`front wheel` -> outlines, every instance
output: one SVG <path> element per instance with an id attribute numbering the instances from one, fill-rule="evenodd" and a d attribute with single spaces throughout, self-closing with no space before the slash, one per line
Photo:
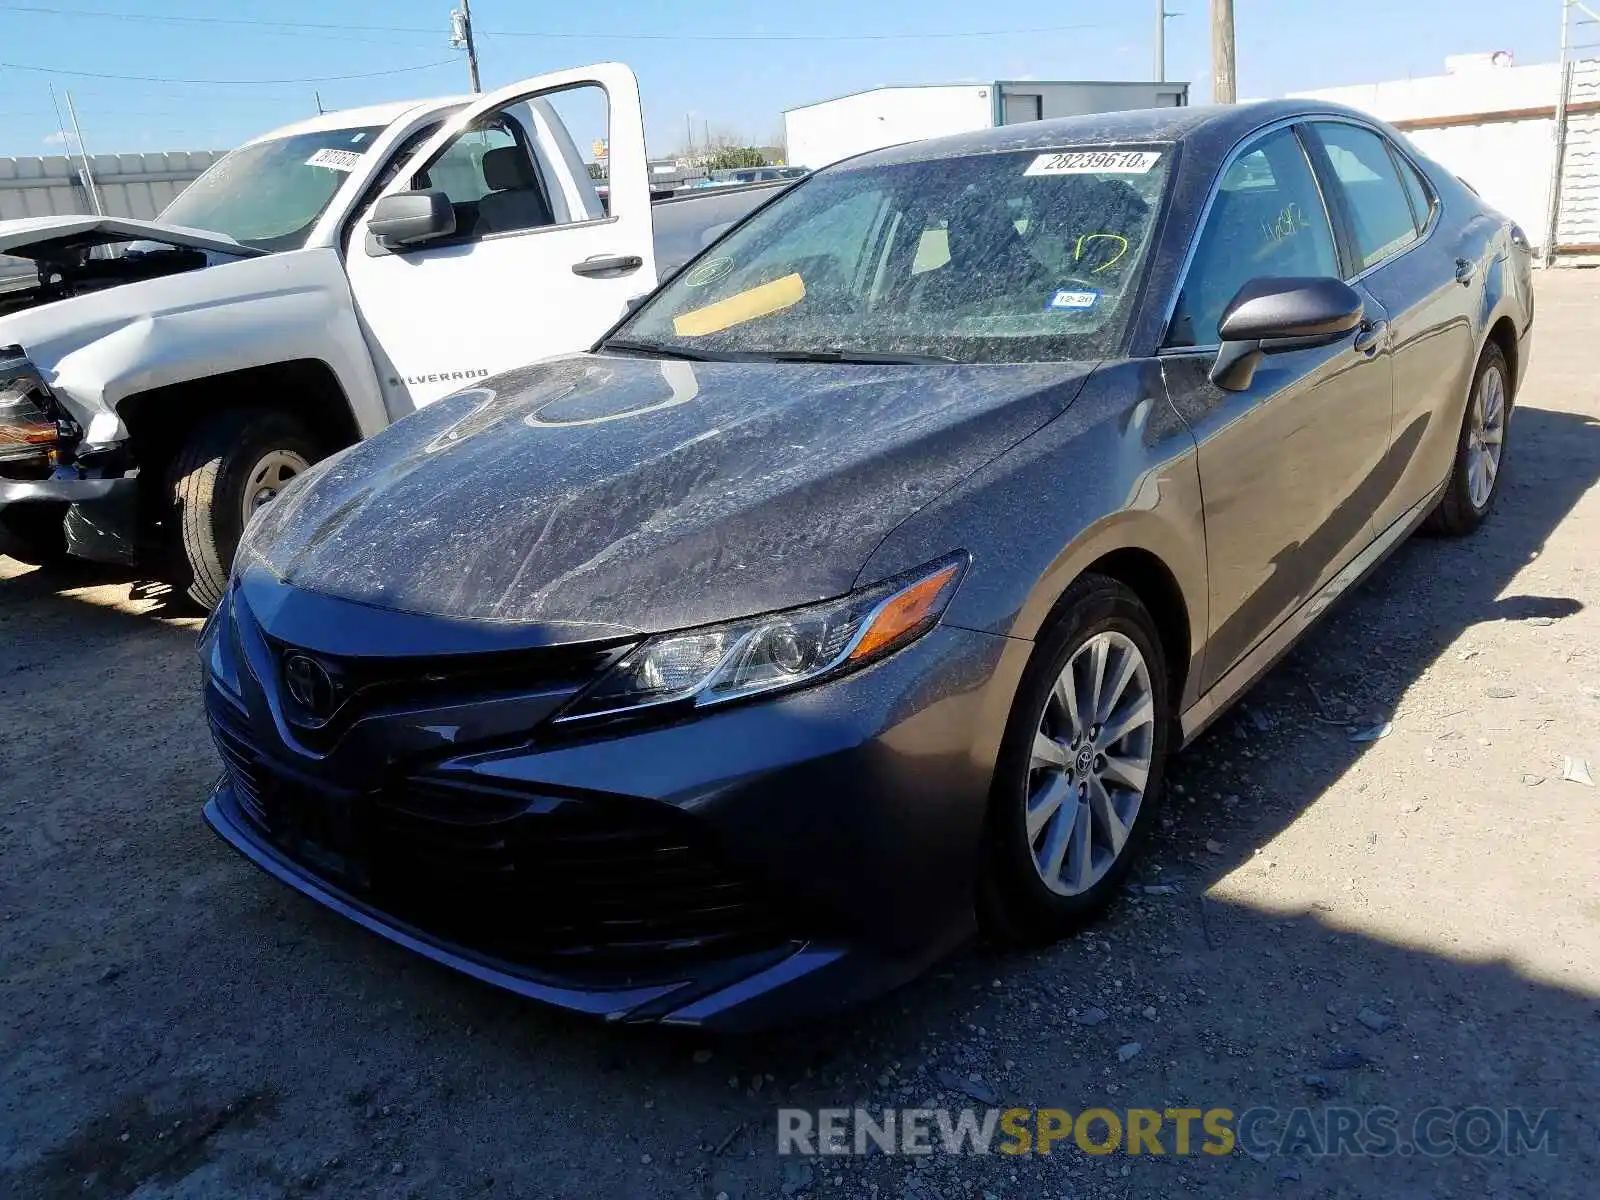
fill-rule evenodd
<path id="1" fill-rule="evenodd" d="M 1475 530 L 1489 514 L 1499 492 L 1505 456 L 1511 406 L 1510 375 L 1500 346 L 1490 341 L 1480 358 L 1458 438 L 1457 450 L 1445 492 L 1424 525 L 1425 531 L 1450 536 L 1462 536 Z"/>
<path id="2" fill-rule="evenodd" d="M 169 475 L 179 548 L 178 579 L 188 597 L 208 610 L 216 606 L 225 591 L 233 556 L 246 522 L 261 507 L 272 500 L 291 479 L 308 469 L 320 456 L 313 439 L 299 422 L 286 414 L 258 409 L 237 409 L 218 413 L 199 424 L 179 451 Z"/>
<path id="3" fill-rule="evenodd" d="M 1105 907 L 1123 882 L 1154 817 L 1168 745 L 1171 712 L 1167 668 L 1155 624 L 1137 596 L 1119 581 L 1093 574 L 1077 581 L 1062 600 L 1061 614 L 1042 641 L 1024 675 L 1003 742 L 992 789 L 979 900 L 986 927 L 1005 942 L 1040 942 L 1062 936 Z"/>

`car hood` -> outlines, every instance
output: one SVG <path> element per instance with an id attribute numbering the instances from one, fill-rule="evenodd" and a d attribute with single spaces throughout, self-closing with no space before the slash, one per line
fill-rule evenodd
<path id="1" fill-rule="evenodd" d="M 240 256 L 254 256 L 265 252 L 241 244 L 227 236 L 179 226 L 131 219 L 75 215 L 0 220 L 0 254 L 23 258 L 32 258 L 68 247 L 79 248 L 147 240 L 159 242 L 177 247 L 219 252 Z"/>
<path id="2" fill-rule="evenodd" d="M 848 592 L 873 549 L 899 522 L 1062 412 L 1081 387 L 1094 364 L 874 365 L 712 362 L 585 354 L 538 364 L 437 402 L 311 471 L 256 518 L 245 551 L 293 587 L 383 608 L 445 617 L 656 633 L 816 601 Z"/>

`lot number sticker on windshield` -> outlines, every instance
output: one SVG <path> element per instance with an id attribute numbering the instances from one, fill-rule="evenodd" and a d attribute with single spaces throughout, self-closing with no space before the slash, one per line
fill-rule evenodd
<path id="1" fill-rule="evenodd" d="M 1161 157 L 1159 151 L 1077 151 L 1039 155 L 1024 172 L 1026 176 L 1041 176 L 1101 173 L 1128 174 L 1144 174 L 1151 170 Z"/>
<path id="2" fill-rule="evenodd" d="M 330 148 L 326 148 L 317 151 L 306 161 L 306 165 L 322 167 L 345 172 L 354 171 L 363 156 L 360 152 Z"/>

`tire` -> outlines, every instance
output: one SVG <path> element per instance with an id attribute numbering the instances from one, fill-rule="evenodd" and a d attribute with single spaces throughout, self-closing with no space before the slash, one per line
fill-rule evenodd
<path id="1" fill-rule="evenodd" d="M 322 457 L 314 441 L 299 422 L 286 414 L 259 409 L 237 409 L 218 412 L 196 426 L 173 460 L 168 476 L 176 540 L 175 582 L 192 601 L 210 611 L 219 602 L 227 586 L 232 560 L 249 513 L 288 479 Z"/>
<path id="2" fill-rule="evenodd" d="M 1020 685 L 1000 751 L 989 804 L 978 890 L 979 915 L 988 934 L 1000 943 L 1035 944 L 1054 940 L 1076 929 L 1105 908 L 1121 886 L 1155 820 L 1172 723 L 1167 666 L 1155 624 L 1137 596 L 1123 584 L 1106 576 L 1086 575 L 1074 583 L 1057 607 L 1060 614 L 1038 646 Z M 1148 703 L 1148 721 L 1104 748 L 1119 754 L 1085 756 L 1069 747 L 1071 723 L 1055 687 L 1070 663 L 1084 697 L 1097 646 L 1107 650 L 1102 665 L 1105 679 L 1116 679 L 1128 650 L 1135 652 L 1144 672 L 1135 671 L 1108 710 L 1113 717 L 1128 713 L 1140 689 Z M 1052 785 L 1067 788 L 1056 812 L 1075 818 L 1055 886 L 1047 884 L 1039 860 L 1058 832 L 1053 820 L 1029 837 L 1028 804 Z M 1035 736 L 1047 730 L 1067 744 L 1059 773 L 1053 765 L 1041 767 L 1035 759 Z M 1116 777 L 1148 755 L 1143 791 L 1130 807 L 1133 791 Z M 1109 824 L 1093 815 L 1107 803 L 1126 833 L 1114 854 Z M 1086 870 L 1077 852 L 1087 820 L 1091 853 Z M 1125 765 L 1101 774 L 1107 758 Z"/>
<path id="3" fill-rule="evenodd" d="M 1508 449 L 1512 400 L 1510 374 L 1503 354 L 1498 345 L 1490 341 L 1480 357 L 1466 405 L 1450 475 L 1438 505 L 1424 521 L 1423 531 L 1444 536 L 1463 536 L 1474 531 L 1492 511 L 1499 493 Z M 1474 463 L 1485 461 L 1485 448 L 1480 439 L 1487 430 L 1500 438 L 1498 454 L 1493 456 L 1493 472 L 1486 492 L 1475 475 Z M 1485 414 L 1484 405 L 1497 403 L 1491 398 L 1498 394 L 1498 416 Z M 1498 377 L 1498 391 L 1493 378 Z"/>
<path id="4" fill-rule="evenodd" d="M 0 553 L 28 565 L 49 566 L 64 562 L 69 558 L 64 527 L 65 506 L 53 503 L 13 505 L 0 513 Z"/>

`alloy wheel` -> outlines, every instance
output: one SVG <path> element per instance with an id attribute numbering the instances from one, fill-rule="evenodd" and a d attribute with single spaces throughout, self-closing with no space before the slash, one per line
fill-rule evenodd
<path id="1" fill-rule="evenodd" d="M 1057 894 L 1071 896 L 1087 891 L 1106 875 L 1123 851 L 1145 798 L 1155 743 L 1156 715 L 1149 668 L 1137 646 L 1120 632 L 1106 631 L 1093 636 L 1074 652 L 1052 688 L 1034 738 L 1027 785 L 1026 829 L 1034 865 L 1046 887 Z"/>
<path id="2" fill-rule="evenodd" d="M 1486 507 L 1492 494 L 1500 466 L 1506 415 L 1504 377 L 1499 369 L 1490 366 L 1482 375 L 1474 392 L 1466 447 L 1468 492 L 1473 508 L 1480 511 Z"/>

